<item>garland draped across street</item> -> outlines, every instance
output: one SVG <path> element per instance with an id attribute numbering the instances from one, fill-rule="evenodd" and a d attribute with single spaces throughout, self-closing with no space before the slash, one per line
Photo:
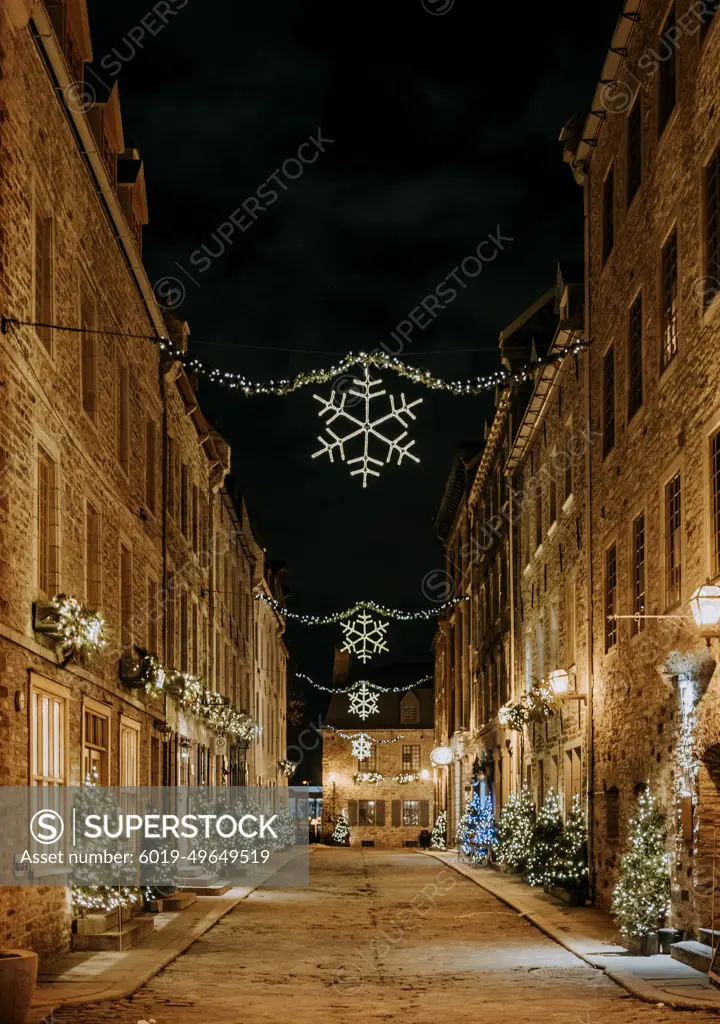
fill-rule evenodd
<path id="1" fill-rule="evenodd" d="M 354 616 L 363 611 L 369 610 L 382 617 L 402 621 L 428 620 L 437 618 L 442 611 L 469 600 L 468 596 L 457 597 L 437 605 L 431 609 L 423 609 L 413 612 L 408 612 L 388 607 L 371 600 L 363 600 L 344 610 L 326 615 L 320 615 L 304 614 L 292 611 L 282 606 L 279 601 L 263 593 L 256 593 L 254 599 L 264 601 L 285 618 L 295 619 L 305 625 L 327 625 L 336 624 Z"/>
<path id="2" fill-rule="evenodd" d="M 308 683 L 315 688 L 324 692 L 350 695 L 355 690 L 363 686 L 379 693 L 403 693 L 414 689 L 431 680 L 433 676 L 425 676 L 413 683 L 400 687 L 388 687 L 373 683 L 367 680 L 360 680 L 346 688 L 328 687 L 324 686 L 313 681 L 311 677 L 303 673 L 295 673 L 295 677 Z"/>

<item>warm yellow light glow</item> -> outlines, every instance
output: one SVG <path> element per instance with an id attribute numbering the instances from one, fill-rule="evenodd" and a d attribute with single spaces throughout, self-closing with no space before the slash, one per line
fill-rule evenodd
<path id="1" fill-rule="evenodd" d="M 331 773 L 329 779 L 330 782 L 332 783 L 336 781 L 336 777 L 334 773 Z"/>
<path id="2" fill-rule="evenodd" d="M 430 773 L 428 769 L 423 769 L 421 772 L 421 779 L 426 780 L 430 778 Z"/>
<path id="3" fill-rule="evenodd" d="M 435 748 L 431 752 L 430 757 L 433 764 L 441 766 L 449 765 L 452 761 L 454 756 L 452 748 L 445 746 Z"/>
<path id="4" fill-rule="evenodd" d="M 568 692 L 569 686 L 569 675 L 567 671 L 563 669 L 556 669 L 550 673 L 548 680 L 554 694 L 560 695 Z"/>
<path id="5" fill-rule="evenodd" d="M 720 586 L 710 584 L 706 584 L 696 589 L 690 600 L 690 606 L 695 622 L 701 631 L 715 631 L 720 621 Z"/>

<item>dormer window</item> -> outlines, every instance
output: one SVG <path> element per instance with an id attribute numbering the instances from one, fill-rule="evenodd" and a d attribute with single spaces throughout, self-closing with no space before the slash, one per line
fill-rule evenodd
<path id="1" fill-rule="evenodd" d="M 417 723 L 418 719 L 418 708 L 414 705 L 405 705 L 402 709 L 402 724 L 410 724 Z"/>

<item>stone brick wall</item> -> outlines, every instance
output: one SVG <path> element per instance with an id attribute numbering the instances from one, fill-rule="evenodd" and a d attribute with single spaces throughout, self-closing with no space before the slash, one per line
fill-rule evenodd
<path id="1" fill-rule="evenodd" d="M 392 801 L 416 800 L 428 801 L 428 829 L 432 829 L 435 820 L 433 770 L 429 755 L 435 744 L 431 730 L 413 730 L 404 725 L 401 730 L 365 730 L 376 739 L 388 739 L 401 733 L 406 739 L 392 744 L 379 744 L 375 746 L 375 769 L 384 776 L 382 783 L 354 785 L 353 776 L 358 770 L 358 761 L 351 754 L 351 741 L 327 731 L 323 733 L 322 783 L 323 787 L 323 833 L 331 833 L 342 810 L 347 810 L 350 801 L 364 800 L 385 801 L 385 826 L 351 825 L 351 846 L 361 845 L 362 841 L 373 841 L 375 846 L 400 847 L 407 841 L 416 842 L 423 826 L 392 826 Z M 420 770 L 428 771 L 428 778 L 411 783 L 402 784 L 391 781 L 391 777 L 402 773 L 402 743 L 420 745 Z"/>
<path id="2" fill-rule="evenodd" d="M 638 786 L 648 782 L 669 810 L 674 922 L 691 928 L 709 921 L 695 894 L 697 860 L 708 860 L 706 829 L 684 839 L 680 826 L 678 743 L 682 716 L 675 676 L 661 670 L 672 650 L 702 654 L 703 644 L 689 619 L 646 619 L 640 631 L 620 620 L 616 644 L 606 651 L 604 588 L 607 549 L 614 543 L 617 551 L 617 614 L 632 613 L 631 537 L 633 517 L 645 513 L 645 614 L 689 616 L 689 596 L 714 570 L 710 557 L 709 436 L 720 421 L 720 399 L 717 383 L 720 360 L 720 302 L 705 310 L 701 297 L 709 286 L 703 255 L 703 169 L 720 139 L 720 23 L 717 17 L 703 38 L 696 15 L 699 4 L 676 3 L 678 104 L 661 133 L 658 118 L 662 61 L 652 57 L 670 52 L 657 41 L 667 15 L 667 3 L 644 3 L 632 35 L 628 60 L 620 73 L 621 95 L 642 104 L 643 173 L 640 188 L 627 206 L 627 102 L 616 103 L 603 122 L 588 167 L 587 192 L 590 307 L 587 322 L 590 350 L 591 431 L 603 432 L 603 359 L 610 345 L 615 345 L 615 444 L 606 455 L 601 444 L 592 447 L 592 473 L 595 772 L 595 864 L 598 903 L 607 908 L 627 838 L 627 820 Z M 678 352 L 663 371 L 660 356 L 660 250 L 674 225 L 678 240 Z M 664 486 L 677 470 L 682 481 L 681 600 L 672 608 L 666 597 L 666 525 Z M 628 308 L 641 289 L 643 300 L 643 406 L 631 419 L 628 412 Z M 611 167 L 615 170 L 614 246 L 603 266 L 603 184 Z M 700 735 L 716 733 L 719 682 L 717 672 L 698 708 Z M 717 799 L 709 786 L 694 793 L 696 829 L 707 814 L 717 818 Z M 610 790 L 617 791 L 620 813 L 619 837 L 607 834 L 612 819 Z"/>

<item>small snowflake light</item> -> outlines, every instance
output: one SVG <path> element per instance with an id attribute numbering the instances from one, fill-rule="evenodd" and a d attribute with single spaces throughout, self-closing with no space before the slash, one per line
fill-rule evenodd
<path id="1" fill-rule="evenodd" d="M 385 652 L 389 650 L 384 638 L 388 625 L 374 619 L 364 611 L 354 621 L 347 623 L 342 623 L 342 628 L 345 633 L 345 637 L 342 650 L 355 655 L 362 661 L 366 662 L 375 654 Z"/>
<path id="2" fill-rule="evenodd" d="M 367 760 L 370 756 L 371 752 L 371 742 L 367 734 L 360 733 L 352 738 L 352 756 L 361 761 Z"/>
<path id="3" fill-rule="evenodd" d="M 367 681 L 363 680 L 349 691 L 349 710 L 351 714 L 356 714 L 363 720 L 378 712 L 379 711 L 378 698 L 378 693 L 371 689 Z"/>
<path id="4" fill-rule="evenodd" d="M 421 460 L 410 451 L 415 440 L 405 441 L 409 421 L 416 418 L 412 410 L 422 399 L 408 403 L 403 393 L 399 399 L 389 394 L 390 411 L 376 418 L 372 417 L 371 402 L 388 394 L 381 386 L 383 380 L 371 378 L 369 366 L 364 365 L 362 378 L 353 378 L 353 387 L 339 394 L 335 389 L 328 400 L 316 394 L 313 396 L 322 406 L 319 416 L 327 416 L 325 429 L 328 437 L 318 437 L 323 447 L 313 454 L 313 458 L 326 454 L 333 463 L 336 452 L 351 468 L 351 476 L 360 475 L 365 489 L 369 476 L 380 477 L 379 468 L 390 463 L 395 454 L 399 466 L 405 456 L 417 463 Z M 357 416 L 347 406 L 348 396 L 359 400 L 360 409 Z M 361 454 L 348 457 L 345 446 L 355 449 L 351 443 L 356 441 L 361 444 Z M 337 420 L 344 424 L 347 433 L 339 434 L 329 426 Z M 377 458 L 370 449 L 376 452 L 385 451 L 385 459 Z M 381 427 L 391 431 L 394 425 L 394 433 L 382 433 Z"/>

